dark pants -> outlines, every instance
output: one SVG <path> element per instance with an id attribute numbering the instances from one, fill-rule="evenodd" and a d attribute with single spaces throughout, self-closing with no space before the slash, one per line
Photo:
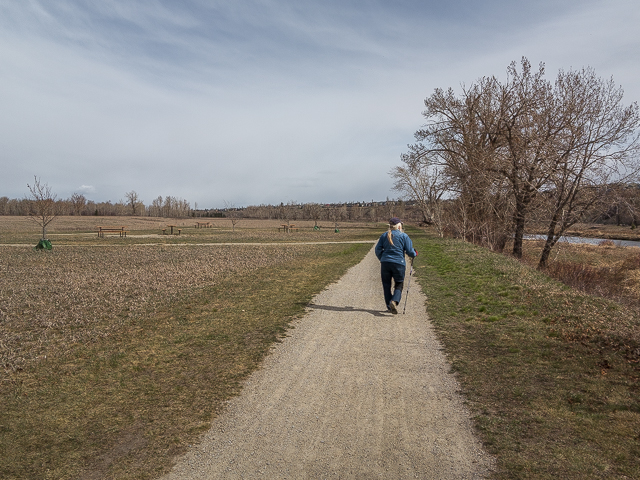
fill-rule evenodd
<path id="1" fill-rule="evenodd" d="M 405 265 L 389 262 L 381 262 L 381 276 L 384 294 L 385 303 L 388 307 L 391 301 L 400 302 L 402 292 L 405 273 L 406 268 Z M 393 281 L 393 292 L 392 289 L 392 279 Z"/>

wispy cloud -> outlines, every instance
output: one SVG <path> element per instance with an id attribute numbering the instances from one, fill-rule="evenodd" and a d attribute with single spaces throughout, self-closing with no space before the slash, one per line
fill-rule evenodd
<path id="1" fill-rule="evenodd" d="M 325 201 L 392 197 L 388 173 L 421 123 L 422 100 L 437 87 L 456 87 L 484 75 L 503 75 L 508 63 L 525 55 L 534 63 L 546 61 L 551 78 L 559 68 L 593 66 L 599 74 L 623 83 L 630 102 L 640 96 L 638 69 L 632 53 L 638 50 L 638 10 L 630 0 L 587 0 L 524 2 L 458 0 L 451 2 L 404 0 L 396 2 L 250 0 L 246 2 L 184 1 L 61 0 L 54 2 L 32 0 L 0 3 L 0 154 L 4 172 L 0 179 L 0 195 L 23 197 L 26 183 L 35 173 L 55 188 L 61 198 L 74 192 L 78 185 L 93 185 L 95 200 L 117 200 L 133 188 L 146 200 L 171 194 L 205 206 L 221 206 L 223 199 L 239 204 L 289 201 Z"/>

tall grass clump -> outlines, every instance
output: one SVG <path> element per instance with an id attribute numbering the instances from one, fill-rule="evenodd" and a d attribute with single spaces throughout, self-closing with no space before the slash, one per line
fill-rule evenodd
<path id="1" fill-rule="evenodd" d="M 567 285 L 587 293 L 611 299 L 635 308 L 640 308 L 640 253 L 636 247 L 617 247 L 612 243 L 604 242 L 596 246 L 588 246 L 582 245 L 564 246 L 560 256 L 548 264 L 545 273 Z"/>

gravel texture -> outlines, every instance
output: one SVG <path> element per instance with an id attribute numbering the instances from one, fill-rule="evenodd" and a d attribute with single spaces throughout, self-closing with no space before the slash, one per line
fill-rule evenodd
<path id="1" fill-rule="evenodd" d="M 459 387 L 449 368 L 426 314 L 426 299 L 412 277 L 405 315 L 403 298 L 398 316 L 386 312 L 379 277 L 379 264 L 372 249 L 364 260 L 314 299 L 306 316 L 295 323 L 287 338 L 275 347 L 260 369 L 248 379 L 240 396 L 231 400 L 201 441 L 180 459 L 166 479 L 329 479 L 333 478 L 390 479 L 420 478 L 425 479 L 467 479 L 484 478 L 492 471 L 493 461 L 474 436 L 469 415 L 458 392 Z"/>

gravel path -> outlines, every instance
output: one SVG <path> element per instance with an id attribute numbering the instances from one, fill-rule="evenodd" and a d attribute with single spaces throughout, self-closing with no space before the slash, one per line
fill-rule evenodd
<path id="1" fill-rule="evenodd" d="M 468 413 L 425 312 L 426 299 L 412 278 L 405 315 L 385 313 L 379 275 L 379 264 L 372 250 L 361 263 L 349 270 L 342 279 L 318 295 L 310 306 L 308 313 L 266 359 L 262 367 L 248 379 L 240 396 L 230 401 L 201 442 L 180 459 L 166 480 L 191 479 L 328 479 L 332 478 L 391 479 L 419 478 L 426 479 L 458 479 L 485 478 L 492 466 L 492 460 L 474 437 Z"/>

